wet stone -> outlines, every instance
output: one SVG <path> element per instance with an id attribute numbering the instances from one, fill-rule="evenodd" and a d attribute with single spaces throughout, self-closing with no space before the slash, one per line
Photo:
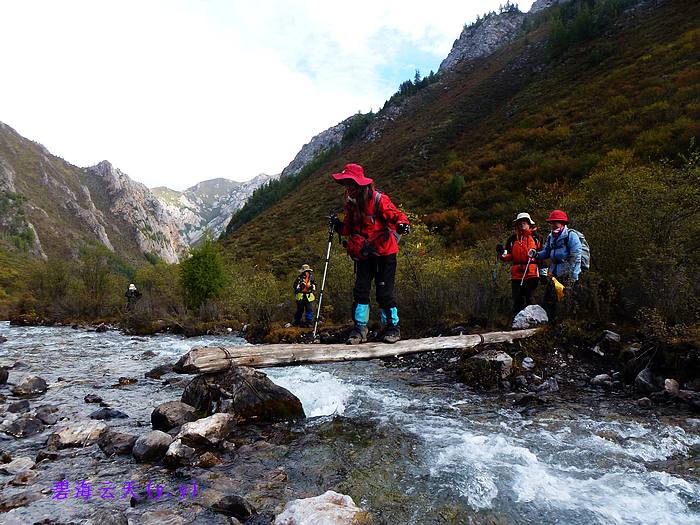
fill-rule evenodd
<path id="1" fill-rule="evenodd" d="M 38 500 L 43 497 L 41 493 L 35 491 L 29 490 L 20 493 L 12 494 L 8 494 L 0 497 L 0 512 L 7 512 L 13 509 L 27 506 L 33 502 Z"/>
<path id="2" fill-rule="evenodd" d="M 28 412 L 30 409 L 30 405 L 29 401 L 25 400 L 21 400 L 13 403 L 8 406 L 8 412 L 15 413 L 19 413 Z"/>
<path id="3" fill-rule="evenodd" d="M 160 379 L 164 375 L 173 371 L 173 364 L 167 364 L 165 365 L 160 365 L 147 372 L 144 374 L 145 378 Z"/>
<path id="4" fill-rule="evenodd" d="M 660 389 L 656 386 L 652 372 L 649 368 L 644 368 L 636 377 L 634 382 L 635 386 L 640 392 L 649 394 Z"/>
<path id="5" fill-rule="evenodd" d="M 128 525 L 128 519 L 124 513 L 116 511 L 112 509 L 105 509 L 95 512 L 90 518 L 88 522 L 89 525 Z"/>
<path id="6" fill-rule="evenodd" d="M 108 430 L 101 435 L 97 442 L 98 446 L 107 457 L 114 455 L 123 455 L 130 454 L 132 451 L 137 438 L 135 435 Z"/>
<path id="7" fill-rule="evenodd" d="M 37 454 L 36 458 L 36 462 L 38 463 L 42 461 L 53 461 L 59 458 L 59 454 L 52 452 L 51 452 L 42 451 Z"/>
<path id="8" fill-rule="evenodd" d="M 173 440 L 171 436 L 161 431 L 154 430 L 138 438 L 135 443 L 132 452 L 137 462 L 152 462 L 157 461 L 163 458 Z"/>
<path id="9" fill-rule="evenodd" d="M 257 512 L 254 506 L 244 498 L 235 494 L 231 494 L 223 497 L 214 503 L 211 508 L 215 512 L 234 517 L 239 520 L 245 522 Z"/>
<path id="10" fill-rule="evenodd" d="M 180 427 L 185 423 L 194 421 L 198 418 L 195 413 L 195 408 L 185 403 L 178 401 L 169 401 L 158 406 L 151 414 L 151 422 L 154 430 L 168 431 L 176 427 Z"/>
<path id="11" fill-rule="evenodd" d="M 57 450 L 65 448 L 88 446 L 97 442 L 102 433 L 107 429 L 107 424 L 96 421 L 88 420 L 74 424 L 50 435 L 47 441 L 48 450 Z"/>
<path id="12" fill-rule="evenodd" d="M 640 408 L 651 408 L 653 405 L 652 401 L 648 397 L 644 397 L 637 400 L 636 403 Z"/>
<path id="13" fill-rule="evenodd" d="M 45 393 L 48 387 L 46 382 L 43 378 L 36 376 L 29 376 L 24 379 L 16 386 L 11 389 L 12 393 L 17 396 L 31 396 Z"/>
<path id="14" fill-rule="evenodd" d="M 57 423 L 58 419 L 58 407 L 51 405 L 45 405 L 36 409 L 36 417 L 40 420 L 47 425 L 53 425 Z"/>
<path id="15" fill-rule="evenodd" d="M 100 403 L 104 400 L 99 396 L 95 394 L 91 393 L 89 394 L 88 394 L 84 397 L 84 401 L 87 403 Z"/>
<path id="16" fill-rule="evenodd" d="M 24 438 L 41 432 L 44 428 L 43 422 L 37 418 L 28 414 L 23 414 L 15 419 L 2 429 L 7 433 L 17 438 Z"/>
<path id="17" fill-rule="evenodd" d="M 31 484 L 38 476 L 38 472 L 31 470 L 27 470 L 19 473 L 11 480 L 10 484 L 17 486 L 25 486 Z"/>
<path id="18" fill-rule="evenodd" d="M 101 420 L 124 419 L 129 417 L 127 414 L 118 410 L 109 408 L 102 408 L 93 412 L 88 416 L 92 419 Z"/>
<path id="19" fill-rule="evenodd" d="M 35 462 L 29 457 L 20 457 L 8 463 L 1 466 L 0 471 L 5 474 L 10 474 L 15 475 L 19 473 L 30 469 L 35 466 Z"/>
<path id="20" fill-rule="evenodd" d="M 4 367 L 0 367 L 0 385 L 4 384 L 6 383 L 9 376 L 9 371 Z"/>

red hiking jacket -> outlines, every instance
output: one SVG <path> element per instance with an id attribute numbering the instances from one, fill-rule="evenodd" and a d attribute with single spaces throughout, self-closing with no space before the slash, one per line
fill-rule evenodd
<path id="1" fill-rule="evenodd" d="M 397 208 L 386 194 L 382 192 L 378 203 L 377 210 L 375 210 L 375 204 L 377 192 L 375 191 L 367 202 L 365 212 L 364 220 L 361 224 L 359 211 L 356 204 L 347 200 L 344 206 L 345 216 L 339 233 L 344 236 L 359 234 L 367 239 L 376 253 L 380 256 L 385 256 L 398 253 L 398 242 L 399 236 L 395 230 L 398 223 L 410 224 L 406 215 Z"/>
<path id="2" fill-rule="evenodd" d="M 538 251 L 542 249 L 542 242 L 540 237 L 532 232 L 528 232 L 526 236 L 513 235 L 509 238 L 506 244 L 506 254 L 501 256 L 502 261 L 512 262 L 511 271 L 511 280 L 521 280 L 527 267 L 527 274 L 526 279 L 538 278 L 538 266 L 535 260 L 530 262 L 529 269 L 527 266 L 529 249 L 533 248 Z"/>

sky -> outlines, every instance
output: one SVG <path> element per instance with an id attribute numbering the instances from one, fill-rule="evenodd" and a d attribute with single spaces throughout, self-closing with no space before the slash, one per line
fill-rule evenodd
<path id="1" fill-rule="evenodd" d="M 89 166 L 106 159 L 138 182 L 180 190 L 216 176 L 243 181 L 262 173 L 278 174 L 313 136 L 358 112 L 377 111 L 405 79 L 413 79 L 416 68 L 424 75 L 437 70 L 465 25 L 506 0 L 434 0 L 414 3 L 397 0 L 355 0 L 348 2 L 309 0 L 284 1 L 264 0 L 111 0 L 0 0 L 0 120 L 74 165 Z M 518 2 L 521 11 L 528 11 L 533 1 Z"/>

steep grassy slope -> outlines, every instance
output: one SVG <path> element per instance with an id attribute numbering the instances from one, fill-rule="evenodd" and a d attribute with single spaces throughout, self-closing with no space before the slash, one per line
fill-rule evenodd
<path id="1" fill-rule="evenodd" d="M 319 244 L 328 211 L 339 208 L 342 192 L 327 176 L 347 162 L 358 162 L 396 202 L 418 215 L 457 246 L 469 245 L 503 227 L 515 211 L 526 206 L 541 220 L 547 206 L 556 204 L 556 195 L 565 193 L 586 177 L 611 149 L 629 149 L 637 161 L 644 162 L 685 152 L 700 130 L 700 28 L 700 3 L 675 0 L 650 8 L 650 2 L 624 13 L 605 33 L 570 47 L 554 60 L 548 42 L 552 24 L 547 22 L 487 58 L 469 63 L 405 100 L 399 116 L 383 126 L 371 141 L 366 136 L 346 145 L 285 198 L 223 240 L 228 257 L 253 259 L 257 264 L 282 272 L 280 265 L 298 264 L 321 250 Z"/>

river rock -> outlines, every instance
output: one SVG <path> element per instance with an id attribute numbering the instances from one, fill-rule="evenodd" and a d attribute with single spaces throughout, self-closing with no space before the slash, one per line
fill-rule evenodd
<path id="1" fill-rule="evenodd" d="M 25 486 L 30 484 L 38 477 L 38 473 L 33 470 L 27 470 L 19 473 L 10 481 L 11 484 L 17 486 Z"/>
<path id="2" fill-rule="evenodd" d="M 612 331 L 608 330 L 604 330 L 601 339 L 604 342 L 613 342 L 618 343 L 622 340 L 621 339 L 620 335 Z"/>
<path id="3" fill-rule="evenodd" d="M 96 512 L 92 515 L 87 523 L 89 525 L 128 525 L 128 519 L 125 514 L 114 509 L 103 509 Z"/>
<path id="4" fill-rule="evenodd" d="M 36 411 L 36 417 L 40 420 L 46 425 L 53 425 L 57 423 L 58 419 L 58 407 L 51 405 L 46 405 L 39 407 Z"/>
<path id="5" fill-rule="evenodd" d="M 104 400 L 101 397 L 93 393 L 89 393 L 84 397 L 84 401 L 87 403 L 100 403 Z"/>
<path id="6" fill-rule="evenodd" d="M 637 406 L 641 408 L 651 408 L 653 405 L 652 400 L 647 397 L 642 397 L 636 401 Z"/>
<path id="7" fill-rule="evenodd" d="M 154 430 L 138 438 L 135 443 L 132 452 L 137 462 L 152 462 L 157 461 L 164 457 L 173 439 L 170 435 L 161 431 Z"/>
<path id="8" fill-rule="evenodd" d="M 696 411 L 700 411 L 700 393 L 694 391 L 686 390 L 679 390 L 677 395 L 678 399 L 680 399 L 689 405 Z"/>
<path id="9" fill-rule="evenodd" d="M 467 359 L 463 361 L 458 371 L 460 377 L 463 382 L 469 385 L 484 388 L 489 388 L 497 386 L 501 380 L 507 378 L 511 371 L 513 360 L 507 353 L 494 349 L 489 349 Z"/>
<path id="10" fill-rule="evenodd" d="M 20 416 L 14 416 L 5 420 L 0 427 L 1 430 L 17 438 L 22 438 L 39 433 L 44 429 L 42 422 L 37 418 L 29 414 L 23 414 Z"/>
<path id="11" fill-rule="evenodd" d="M 282 513 L 275 518 L 274 525 L 304 525 L 308 524 L 339 525 L 355 525 L 371 523 L 371 514 L 357 507 L 351 497 L 330 490 L 319 496 L 310 498 L 293 500 L 286 504 Z"/>
<path id="12" fill-rule="evenodd" d="M 4 464 L 0 467 L 0 471 L 4 474 L 8 474 L 15 475 L 19 473 L 30 469 L 35 466 L 35 462 L 29 457 L 19 457 L 8 463 Z"/>
<path id="13" fill-rule="evenodd" d="M 540 385 L 537 387 L 536 391 L 541 394 L 544 393 L 553 393 L 559 391 L 559 386 L 556 378 L 552 377 L 546 380 Z"/>
<path id="14" fill-rule="evenodd" d="M 677 381 L 673 379 L 667 378 L 664 382 L 664 390 L 673 395 L 678 395 L 680 389 L 679 385 Z"/>
<path id="15" fill-rule="evenodd" d="M 225 413 L 217 413 L 212 416 L 183 424 L 180 433 L 175 437 L 191 447 L 216 445 L 223 439 L 227 437 L 231 431 L 232 427 L 235 423 L 235 419 L 233 415 Z"/>
<path id="16" fill-rule="evenodd" d="M 161 430 L 167 432 L 173 428 L 181 426 L 185 423 L 197 420 L 194 407 L 180 401 L 169 401 L 158 406 L 151 414 L 151 422 L 154 430 Z"/>
<path id="17" fill-rule="evenodd" d="M 107 408 L 102 408 L 93 412 L 88 416 L 92 419 L 101 420 L 107 420 L 128 418 L 129 416 L 125 413 L 115 409 Z"/>
<path id="18" fill-rule="evenodd" d="M 540 305 L 529 305 L 517 313 L 512 323 L 512 329 L 516 330 L 533 328 L 540 325 L 548 323 L 548 317 L 546 312 Z"/>
<path id="19" fill-rule="evenodd" d="M 0 497 L 0 513 L 8 512 L 13 509 L 26 506 L 44 497 L 40 492 L 29 490 L 20 493 L 10 494 Z"/>
<path id="20" fill-rule="evenodd" d="M 28 412 L 30 408 L 30 404 L 28 400 L 22 400 L 10 404 L 7 409 L 7 411 L 13 413 L 17 413 Z"/>
<path id="21" fill-rule="evenodd" d="M 635 386 L 640 392 L 648 394 L 659 390 L 655 383 L 652 371 L 647 367 L 637 374 L 634 382 Z"/>
<path id="22" fill-rule="evenodd" d="M 275 384 L 263 373 L 248 367 L 235 367 L 228 370 L 213 374 L 203 374 L 196 377 L 185 387 L 181 400 L 203 412 L 212 412 L 211 405 L 216 402 L 219 406 L 216 412 L 225 412 L 234 416 L 237 422 L 266 422 L 301 419 L 305 416 L 300 400 L 289 391 Z"/>
<path id="23" fill-rule="evenodd" d="M 0 344 L 7 342 L 8 339 L 6 337 L 2 336 L 0 336 Z"/>
<path id="24" fill-rule="evenodd" d="M 221 463 L 221 460 L 217 456 L 210 452 L 205 452 L 196 460 L 195 465 L 200 468 L 210 468 Z"/>
<path id="25" fill-rule="evenodd" d="M 95 332 L 99 333 L 103 333 L 108 331 L 109 328 L 106 324 L 102 323 L 95 328 Z"/>
<path id="26" fill-rule="evenodd" d="M 9 376 L 9 372 L 7 368 L 5 367 L 0 367 L 0 385 L 5 384 L 6 384 L 7 380 Z"/>
<path id="27" fill-rule="evenodd" d="M 601 386 L 608 387 L 612 386 L 612 381 L 611 377 L 607 374 L 599 374 L 591 379 L 591 384 L 595 386 Z"/>
<path id="28" fill-rule="evenodd" d="M 47 383 L 43 378 L 36 376 L 28 376 L 21 381 L 20 384 L 11 389 L 12 393 L 17 396 L 31 396 L 45 393 L 47 389 Z"/>
<path id="29" fill-rule="evenodd" d="M 192 522 L 192 520 L 179 515 L 177 512 L 162 510 L 150 510 L 145 512 L 138 521 L 139 525 L 186 525 Z"/>
<path id="30" fill-rule="evenodd" d="M 166 364 L 164 365 L 160 365 L 147 372 L 144 374 L 145 378 L 160 379 L 164 375 L 168 373 L 173 372 L 173 364 Z"/>
<path id="31" fill-rule="evenodd" d="M 101 435 L 97 442 L 98 446 L 107 457 L 110 457 L 114 455 L 124 455 L 132 453 L 133 448 L 138 436 L 119 432 L 109 429 Z"/>
<path id="32" fill-rule="evenodd" d="M 180 439 L 175 439 L 169 446 L 165 454 L 164 462 L 166 465 L 174 467 L 179 466 L 190 465 L 193 463 L 196 453 L 195 449 L 183 443 Z"/>
<path id="33" fill-rule="evenodd" d="M 238 495 L 232 494 L 224 496 L 215 502 L 210 508 L 215 512 L 234 517 L 242 522 L 246 522 L 251 517 L 257 513 L 257 511 L 253 505 L 244 498 Z"/>
<path id="34" fill-rule="evenodd" d="M 102 422 L 87 420 L 70 426 L 50 435 L 47 441 L 48 450 L 55 450 L 72 447 L 77 447 L 88 446 L 96 443 L 101 435 L 107 429 L 107 425 Z"/>

